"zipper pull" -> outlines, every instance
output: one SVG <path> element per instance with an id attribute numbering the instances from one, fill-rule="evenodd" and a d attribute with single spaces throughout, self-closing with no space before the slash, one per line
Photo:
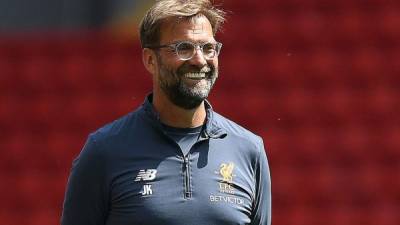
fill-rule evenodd
<path id="1" fill-rule="evenodd" d="M 184 159 L 183 164 L 183 170 L 186 170 L 187 168 L 187 166 L 188 162 L 187 157 L 183 157 L 183 161 Z"/>

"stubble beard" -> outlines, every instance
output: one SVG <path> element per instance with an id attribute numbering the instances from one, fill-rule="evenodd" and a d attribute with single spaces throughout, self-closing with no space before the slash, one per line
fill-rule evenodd
<path id="1" fill-rule="evenodd" d="M 158 59 L 160 67 L 159 72 L 159 85 L 162 90 L 173 104 L 184 109 L 190 110 L 195 108 L 199 106 L 208 96 L 218 76 L 218 69 L 213 66 L 209 64 L 202 68 L 199 68 L 195 66 L 191 66 L 185 62 L 175 71 L 167 66 L 162 62 L 161 58 Z M 184 74 L 190 72 L 203 72 L 208 70 L 210 71 L 206 73 L 206 77 L 193 86 L 189 86 L 185 83 L 184 79 Z"/>

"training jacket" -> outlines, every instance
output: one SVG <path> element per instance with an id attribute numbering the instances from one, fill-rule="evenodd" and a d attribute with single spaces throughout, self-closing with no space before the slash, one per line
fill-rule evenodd
<path id="1" fill-rule="evenodd" d="M 80 154 L 73 162 L 70 176 L 68 181 L 61 221 L 61 225 L 231 225 L 236 224 L 271 225 L 271 196 L 270 173 L 262 139 L 233 122 L 213 111 L 209 103 L 205 102 L 207 115 L 205 124 L 197 142 L 193 145 L 187 155 L 183 154 L 178 144 L 165 133 L 159 118 L 152 105 L 152 95 L 149 95 L 138 109 L 90 134 Z"/>

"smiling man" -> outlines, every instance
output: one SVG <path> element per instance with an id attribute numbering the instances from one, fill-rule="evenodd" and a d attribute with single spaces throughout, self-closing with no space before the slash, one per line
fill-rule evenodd
<path id="1" fill-rule="evenodd" d="M 269 169 L 262 139 L 244 128 L 214 112 L 207 98 L 218 76 L 218 59 L 222 45 L 215 39 L 215 35 L 224 20 L 224 12 L 216 8 L 207 0 L 159 0 L 147 13 L 140 26 L 140 36 L 143 49 L 142 57 L 144 65 L 152 76 L 153 90 L 141 107 L 91 134 L 80 154 L 74 161 L 67 187 L 61 225 L 129 225 L 140 224 L 169 225 L 213 225 L 238 224 L 269 225 L 271 221 L 271 190 Z"/>
<path id="2" fill-rule="evenodd" d="M 143 61 L 146 68 L 153 76 L 153 105 L 162 118 L 163 123 L 176 127 L 195 127 L 201 125 L 204 121 L 206 113 L 205 112 L 204 101 L 207 97 L 218 76 L 218 55 L 223 45 L 215 40 L 212 26 L 207 18 L 201 14 L 197 14 L 190 17 L 180 17 L 166 18 L 164 22 L 160 21 L 159 34 L 159 40 L 155 41 L 147 37 L 147 33 L 146 26 L 150 26 L 148 21 L 144 20 L 141 27 L 142 46 L 144 47 L 143 54 Z M 222 15 L 219 15 L 218 19 L 222 22 Z"/>

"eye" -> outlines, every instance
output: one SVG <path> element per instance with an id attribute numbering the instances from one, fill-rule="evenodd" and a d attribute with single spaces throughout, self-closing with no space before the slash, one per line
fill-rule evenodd
<path id="1" fill-rule="evenodd" d="M 177 50 L 180 51 L 193 51 L 193 47 L 194 48 L 192 44 L 190 43 L 182 42 L 184 43 L 179 43 L 181 44 L 177 45 Z"/>
<path id="2" fill-rule="evenodd" d="M 211 43 L 206 43 L 205 45 L 204 43 L 203 50 L 205 52 L 213 52 L 215 49 L 215 45 Z"/>

